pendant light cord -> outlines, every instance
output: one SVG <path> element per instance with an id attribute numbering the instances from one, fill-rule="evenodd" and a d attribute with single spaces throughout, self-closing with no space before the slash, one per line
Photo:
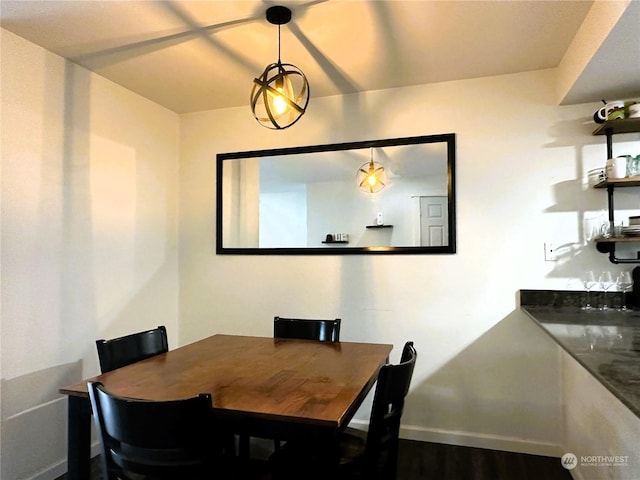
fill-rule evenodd
<path id="1" fill-rule="evenodd" d="M 281 26 L 282 25 L 278 24 L 278 64 L 282 63 L 281 62 L 281 39 L 280 34 L 281 30 Z"/>

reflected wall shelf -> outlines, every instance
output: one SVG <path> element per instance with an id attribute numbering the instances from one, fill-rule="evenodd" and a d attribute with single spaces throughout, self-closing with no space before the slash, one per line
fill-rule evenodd
<path id="1" fill-rule="evenodd" d="M 383 224 L 385 225 L 367 225 L 366 228 L 369 229 L 374 229 L 389 228 L 393 228 L 393 225 L 389 225 Z"/>
<path id="2" fill-rule="evenodd" d="M 636 133 L 640 133 L 640 118 L 630 118 L 628 119 L 619 119 L 606 122 L 599 126 L 593 133 L 593 135 L 606 135 L 607 151 L 607 159 L 613 158 L 613 134 Z M 621 243 L 640 243 L 640 236 L 624 236 L 622 237 L 602 237 L 595 240 L 597 250 L 603 253 L 608 253 L 610 261 L 615 264 L 624 263 L 640 263 L 640 258 L 617 258 L 615 255 L 616 244 Z M 636 187 L 640 186 L 640 177 L 632 177 L 601 182 L 593 187 L 596 188 L 606 188 L 608 201 L 608 217 L 610 228 L 613 229 L 614 223 L 614 188 Z"/>

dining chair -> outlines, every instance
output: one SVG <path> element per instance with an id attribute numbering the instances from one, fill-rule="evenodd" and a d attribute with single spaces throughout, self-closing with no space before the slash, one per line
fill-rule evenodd
<path id="1" fill-rule="evenodd" d="M 417 357 L 417 353 L 412 342 L 407 342 L 404 347 L 399 364 L 384 364 L 380 369 L 375 390 L 368 431 L 365 435 L 359 434 L 353 429 L 348 429 L 339 437 L 338 450 L 339 457 L 338 478 L 343 479 L 396 480 L 400 422 L 404 407 L 405 398 L 409 389 Z M 289 442 L 273 454 L 270 459 L 274 470 L 274 479 L 294 479 L 305 466 L 308 470 L 310 465 L 322 465 L 327 463 L 321 455 L 327 450 L 321 446 L 315 446 L 298 442 Z M 318 479 L 326 476 L 320 469 Z"/>
<path id="2" fill-rule="evenodd" d="M 168 344 L 166 328 L 163 326 L 158 326 L 157 328 L 124 336 L 108 340 L 101 339 L 96 341 L 96 345 L 102 374 L 110 371 L 145 359 L 168 351 Z"/>
<path id="3" fill-rule="evenodd" d="M 186 399 L 163 401 L 148 401 L 121 397 L 108 392 L 100 382 L 88 382 L 89 392 L 96 430 L 101 444 L 101 460 L 102 478 L 109 480 L 125 479 L 129 480 L 146 479 L 161 480 L 178 479 L 226 478 L 227 471 L 223 458 L 221 445 L 213 419 L 211 394 L 202 394 Z"/>
<path id="4" fill-rule="evenodd" d="M 313 340 L 324 342 L 335 342 L 339 341 L 341 319 L 337 318 L 332 320 L 325 320 L 286 318 L 276 316 L 274 319 L 274 338 L 291 338 Z"/>

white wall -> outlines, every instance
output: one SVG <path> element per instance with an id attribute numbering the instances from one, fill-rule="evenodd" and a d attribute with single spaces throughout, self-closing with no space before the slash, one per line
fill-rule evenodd
<path id="1" fill-rule="evenodd" d="M 256 125 L 247 107 L 191 114 L 182 116 L 180 200 L 180 298 L 181 342 L 187 342 L 215 333 L 271 335 L 273 315 L 343 318 L 342 339 L 394 343 L 394 361 L 405 340 L 414 340 L 420 355 L 404 418 L 404 436 L 557 455 L 563 442 L 560 362 L 554 346 L 542 340 L 543 334 L 517 311 L 516 291 L 522 288 L 579 288 L 576 281 L 585 268 L 626 268 L 614 266 L 585 239 L 584 223 L 603 214 L 607 193 L 584 187 L 587 171 L 605 165 L 606 150 L 603 137 L 591 137 L 593 104 L 561 107 L 554 104 L 555 71 L 550 70 L 311 100 L 306 116 L 290 130 L 275 133 Z M 214 205 L 215 153 L 443 133 L 457 134 L 457 210 L 458 254 L 452 255 L 394 256 L 214 256 Z M 562 247 L 560 262 L 544 262 L 543 244 L 550 241 Z M 639 135 L 630 135 L 616 147 L 616 154 L 640 151 Z M 368 410 L 366 405 L 356 417 L 365 422 Z"/>
<path id="2" fill-rule="evenodd" d="M 171 347 L 177 346 L 178 333 L 177 242 L 177 199 L 179 116 L 14 35 L 2 29 L 1 72 L 2 223 L 1 416 L 2 433 L 0 477 L 4 480 L 35 478 L 53 478 L 66 470 L 66 398 L 57 393 L 58 388 L 99 372 L 93 339 L 108 338 L 163 324 L 168 327 Z"/>

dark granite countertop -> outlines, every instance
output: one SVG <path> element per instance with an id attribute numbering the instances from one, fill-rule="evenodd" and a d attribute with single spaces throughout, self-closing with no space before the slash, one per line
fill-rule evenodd
<path id="1" fill-rule="evenodd" d="M 562 347 L 640 418 L 640 311 L 633 310 L 623 311 L 612 309 L 603 311 L 597 309 L 586 311 L 580 309 L 586 292 L 559 291 L 520 290 L 521 310 L 529 316 Z"/>

